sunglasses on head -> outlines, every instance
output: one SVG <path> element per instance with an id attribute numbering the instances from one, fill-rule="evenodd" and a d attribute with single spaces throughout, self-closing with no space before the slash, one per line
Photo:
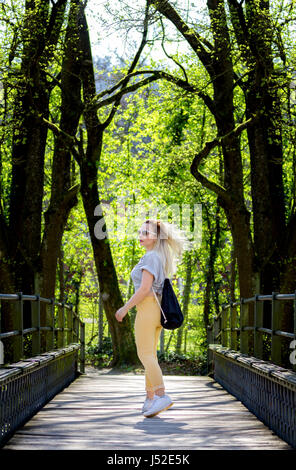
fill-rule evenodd
<path id="1" fill-rule="evenodd" d="M 142 235 L 147 236 L 148 234 L 149 233 L 157 235 L 157 233 L 147 230 L 138 230 L 138 235 L 144 234 Z"/>

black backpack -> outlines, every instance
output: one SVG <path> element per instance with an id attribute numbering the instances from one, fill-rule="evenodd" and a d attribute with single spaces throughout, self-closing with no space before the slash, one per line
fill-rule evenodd
<path id="1" fill-rule="evenodd" d="M 169 278 L 165 278 L 163 286 L 162 295 L 161 306 L 160 304 L 161 312 L 161 324 L 164 329 L 172 330 L 180 327 L 184 321 L 184 317 L 182 312 L 178 301 Z M 155 295 L 158 302 L 157 296 Z M 153 289 L 154 295 L 155 293 Z"/>

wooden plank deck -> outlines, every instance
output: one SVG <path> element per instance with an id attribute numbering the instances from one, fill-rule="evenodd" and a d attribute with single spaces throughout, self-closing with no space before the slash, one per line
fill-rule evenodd
<path id="1" fill-rule="evenodd" d="M 175 404 L 169 409 L 152 418 L 145 418 L 141 412 L 142 404 L 145 397 L 143 375 L 103 373 L 87 367 L 86 375 L 82 375 L 53 399 L 28 422 L 14 434 L 2 450 L 132 450 L 184 450 L 291 450 L 290 446 L 275 435 L 237 400 L 212 379 L 204 376 L 164 376 L 166 387 Z"/>

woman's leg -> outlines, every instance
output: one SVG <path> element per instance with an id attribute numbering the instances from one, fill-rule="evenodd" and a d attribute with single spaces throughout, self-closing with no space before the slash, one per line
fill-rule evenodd
<path id="1" fill-rule="evenodd" d="M 150 398 L 155 393 L 159 394 L 164 387 L 163 381 L 162 372 L 158 363 L 157 354 L 157 344 L 161 330 L 160 317 L 160 312 L 159 307 L 155 299 L 151 297 L 146 297 L 137 306 L 137 314 L 135 322 L 135 334 L 138 356 L 145 368 L 146 384 L 146 391 Z"/>
<path id="2" fill-rule="evenodd" d="M 160 335 L 162 330 L 162 326 L 158 326 L 155 331 L 154 351 L 154 354 L 157 360 L 158 360 L 157 355 L 157 348 L 159 340 Z M 165 388 L 163 387 L 156 390 L 155 389 L 155 394 L 159 396 L 163 396 L 165 392 Z"/>
<path id="3" fill-rule="evenodd" d="M 153 395 L 156 394 L 159 396 L 161 396 L 164 394 L 165 390 L 164 388 L 161 388 L 155 391 L 155 394 L 152 388 L 153 388 L 146 371 L 145 374 L 145 379 L 147 395 L 147 398 L 151 399 L 155 396 Z M 157 348 L 159 341 L 160 333 L 161 335 L 162 326 L 158 326 L 155 330 L 154 344 L 153 349 L 154 355 L 157 361 L 158 361 L 157 352 Z"/>

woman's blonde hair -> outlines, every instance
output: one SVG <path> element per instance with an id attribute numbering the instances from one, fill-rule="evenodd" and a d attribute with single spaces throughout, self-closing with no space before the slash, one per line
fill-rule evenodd
<path id="1" fill-rule="evenodd" d="M 177 269 L 177 265 L 181 260 L 184 250 L 191 250 L 191 245 L 183 230 L 180 230 L 175 224 L 152 219 L 147 219 L 144 223 L 151 225 L 151 231 L 157 233 L 157 238 L 153 250 L 157 251 L 161 259 L 166 277 L 172 277 L 175 273 Z"/>

